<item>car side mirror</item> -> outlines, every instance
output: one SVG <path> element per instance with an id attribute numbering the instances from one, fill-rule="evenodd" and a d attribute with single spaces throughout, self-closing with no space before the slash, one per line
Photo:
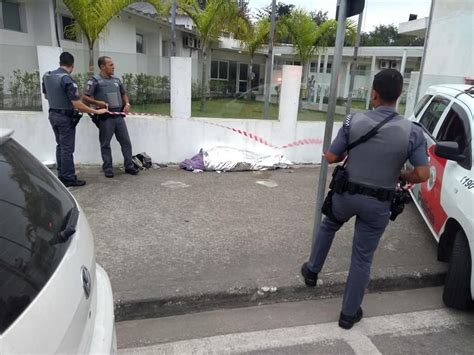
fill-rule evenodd
<path id="1" fill-rule="evenodd" d="M 443 141 L 437 143 L 434 151 L 436 155 L 442 158 L 462 163 L 466 160 L 466 156 L 460 152 L 459 143 L 452 141 Z"/>

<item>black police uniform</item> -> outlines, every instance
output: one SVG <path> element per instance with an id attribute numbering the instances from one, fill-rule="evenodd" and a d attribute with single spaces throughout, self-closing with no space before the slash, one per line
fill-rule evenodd
<path id="1" fill-rule="evenodd" d="M 75 171 L 73 156 L 75 148 L 75 140 L 76 126 L 79 121 L 80 115 L 75 111 L 71 101 L 80 100 L 77 83 L 71 77 L 67 71 L 62 68 L 46 73 L 43 78 L 42 91 L 47 97 L 50 105 L 49 114 L 49 120 L 54 132 L 57 145 L 56 148 L 56 157 L 58 176 L 61 181 L 66 184 L 77 182 L 77 177 Z"/>

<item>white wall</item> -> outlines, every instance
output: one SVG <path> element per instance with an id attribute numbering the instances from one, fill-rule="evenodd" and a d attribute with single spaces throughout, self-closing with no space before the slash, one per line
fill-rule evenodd
<path id="1" fill-rule="evenodd" d="M 247 131 L 263 138 L 272 144 L 280 146 L 299 140 L 313 138 L 322 140 L 324 133 L 324 122 L 295 122 L 295 134 L 283 127 L 279 121 L 272 121 L 241 119 L 219 119 L 213 118 L 173 119 L 162 116 L 147 117 L 137 116 L 131 116 L 126 119 L 133 148 L 133 154 L 145 151 L 157 162 L 170 163 L 177 163 L 196 154 L 200 148 L 208 148 L 218 145 L 224 145 L 239 148 L 252 150 L 263 153 L 268 152 L 270 148 L 242 135 L 225 128 L 218 127 L 208 123 L 214 123 Z M 46 113 L 36 112 L 0 111 L 0 127 L 15 129 L 14 138 L 27 148 L 41 161 L 55 161 L 55 149 L 54 136 Z M 88 116 L 84 116 L 77 128 L 75 159 L 76 164 L 101 164 L 100 148 L 97 129 Z M 322 145 L 306 145 L 280 150 L 283 154 L 296 163 L 321 163 Z M 124 164 L 119 145 L 114 138 L 112 144 L 113 159 L 115 164 Z M 340 123 L 336 123 L 334 129 L 335 134 L 340 127 Z"/>
<path id="2" fill-rule="evenodd" d="M 421 85 L 419 95 L 420 98 L 430 85 L 445 83 L 464 83 L 464 77 L 474 77 L 474 1 L 470 0 L 435 0 L 429 37 L 426 46 L 426 55 Z"/>
<path id="3" fill-rule="evenodd" d="M 426 57 L 424 71 L 424 75 L 438 75 L 441 73 L 447 76 L 474 76 L 474 2 L 471 0 L 436 0 L 432 15 L 433 17 L 426 52 Z"/>

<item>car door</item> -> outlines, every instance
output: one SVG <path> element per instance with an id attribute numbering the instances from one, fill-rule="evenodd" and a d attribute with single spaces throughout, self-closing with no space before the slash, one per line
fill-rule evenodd
<path id="1" fill-rule="evenodd" d="M 455 219 L 461 226 L 468 236 L 472 231 L 472 222 L 474 214 L 472 203 L 474 195 L 474 175 L 472 169 L 472 135 L 470 123 L 472 117 L 468 107 L 459 101 L 452 104 L 436 135 L 437 142 L 457 142 L 459 146 L 459 152 L 465 157 L 462 161 L 442 160 L 444 167 L 444 172 L 442 178 L 442 186 L 440 200 L 438 201 L 440 213 L 445 214 Z"/>
<path id="2" fill-rule="evenodd" d="M 415 200 L 423 216 L 435 237 L 439 239 L 439 233 L 447 218 L 445 211 L 441 207 L 440 203 L 441 193 L 441 188 L 446 162 L 446 160 L 438 157 L 434 154 L 436 140 L 435 135 L 442 124 L 449 110 L 451 103 L 451 98 L 441 95 L 436 95 L 429 103 L 417 120 L 423 127 L 427 141 L 427 148 L 429 157 L 430 175 L 429 179 L 425 182 L 420 184 L 416 184 L 412 191 Z"/>

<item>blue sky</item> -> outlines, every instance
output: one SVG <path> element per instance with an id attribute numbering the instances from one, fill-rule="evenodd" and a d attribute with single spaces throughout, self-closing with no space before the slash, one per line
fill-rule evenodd
<path id="1" fill-rule="evenodd" d="M 419 18 L 426 17 L 429 15 L 431 0 L 366 0 L 365 3 L 363 31 L 367 32 L 372 30 L 376 26 L 382 24 L 386 25 L 391 24 L 398 26 L 398 23 L 408 21 L 409 13 L 417 14 Z M 301 7 L 309 11 L 320 10 L 328 11 L 329 17 L 334 19 L 337 0 L 276 0 L 281 2 Z M 249 6 L 254 9 L 264 7 L 271 4 L 271 0 L 249 0 Z M 357 16 L 351 19 L 357 20 Z"/>

